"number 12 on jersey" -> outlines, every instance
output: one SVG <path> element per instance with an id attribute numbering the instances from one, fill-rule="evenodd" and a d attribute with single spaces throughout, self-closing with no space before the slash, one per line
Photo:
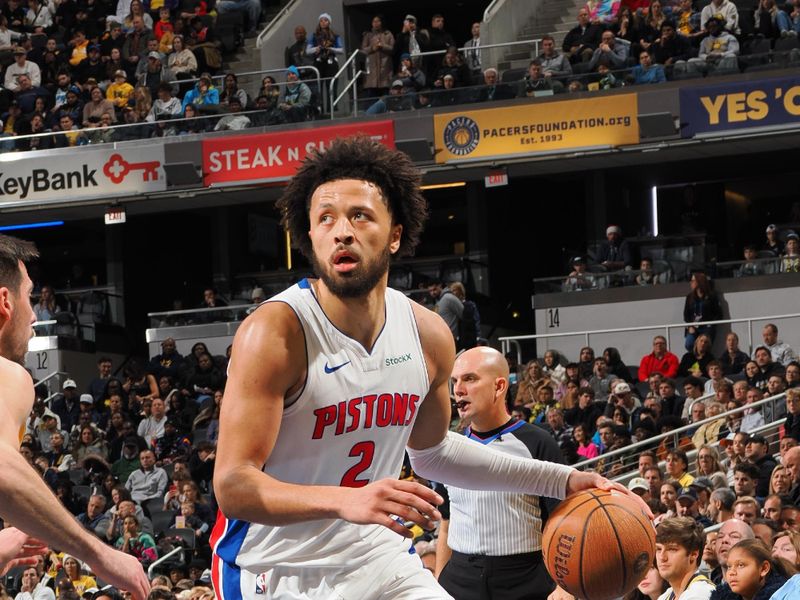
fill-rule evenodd
<path id="1" fill-rule="evenodd" d="M 357 463 L 346 472 L 341 481 L 340 486 L 356 488 L 363 487 L 371 482 L 367 479 L 359 479 L 358 477 L 371 466 L 374 457 L 375 449 L 375 443 L 372 441 L 357 442 L 351 449 L 349 453 L 349 457 L 360 457 Z"/>

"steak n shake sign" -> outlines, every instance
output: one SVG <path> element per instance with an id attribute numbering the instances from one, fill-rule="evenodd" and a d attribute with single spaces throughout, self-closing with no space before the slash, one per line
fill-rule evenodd
<path id="1" fill-rule="evenodd" d="M 356 135 L 366 135 L 394 149 L 394 130 L 392 121 L 378 121 L 346 125 L 301 129 L 273 133 L 218 137 L 203 140 L 203 169 L 205 186 L 235 183 L 270 181 L 284 181 L 290 179 L 308 154 L 317 149 L 323 150 L 338 138 Z"/>
<path id="2" fill-rule="evenodd" d="M 91 150 L 87 148 L 75 148 L 64 154 L 55 154 L 51 151 L 0 155 L 0 205 L 12 205 L 20 203 L 82 199 L 101 197 L 116 198 L 126 195 L 162 191 L 166 190 L 166 179 L 163 170 L 164 153 L 163 146 L 152 146 L 145 148 Z"/>

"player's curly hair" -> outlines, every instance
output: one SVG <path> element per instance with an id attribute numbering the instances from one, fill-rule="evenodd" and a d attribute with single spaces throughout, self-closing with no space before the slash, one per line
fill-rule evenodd
<path id="1" fill-rule="evenodd" d="M 318 187 L 327 182 L 344 179 L 354 179 L 368 181 L 380 189 L 392 217 L 393 224 L 399 224 L 403 227 L 398 257 L 413 255 L 420 238 L 428 213 L 427 202 L 420 189 L 421 178 L 419 172 L 407 155 L 392 149 L 366 136 L 357 136 L 335 140 L 325 152 L 317 150 L 309 154 L 277 203 L 277 207 L 282 215 L 282 223 L 290 233 L 293 244 L 307 259 L 312 260 L 313 251 L 308 232 L 310 228 L 309 208 L 312 195 Z"/>

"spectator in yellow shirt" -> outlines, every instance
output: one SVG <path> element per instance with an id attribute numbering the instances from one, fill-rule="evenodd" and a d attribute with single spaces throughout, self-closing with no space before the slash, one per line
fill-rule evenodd
<path id="1" fill-rule="evenodd" d="M 73 67 L 77 66 L 82 61 L 87 58 L 89 41 L 86 37 L 85 33 L 82 29 L 77 29 L 74 34 L 73 38 L 68 45 L 73 47 L 70 57 L 69 62 Z"/>
<path id="2" fill-rule="evenodd" d="M 114 82 L 106 89 L 106 98 L 114 104 L 115 108 L 121 109 L 128 105 L 131 97 L 134 91 L 134 87 L 127 82 L 127 76 L 125 71 L 120 69 L 115 72 L 114 77 Z"/>

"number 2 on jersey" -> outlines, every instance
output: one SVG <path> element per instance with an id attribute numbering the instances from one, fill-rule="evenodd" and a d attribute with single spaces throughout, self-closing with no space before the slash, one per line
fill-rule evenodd
<path id="1" fill-rule="evenodd" d="M 375 448 L 375 443 L 372 441 L 363 441 L 355 444 L 349 453 L 349 457 L 361 457 L 357 464 L 350 468 L 344 475 L 339 486 L 356 488 L 365 486 L 370 483 L 368 479 L 358 479 L 358 476 L 370 467 L 374 458 Z"/>

